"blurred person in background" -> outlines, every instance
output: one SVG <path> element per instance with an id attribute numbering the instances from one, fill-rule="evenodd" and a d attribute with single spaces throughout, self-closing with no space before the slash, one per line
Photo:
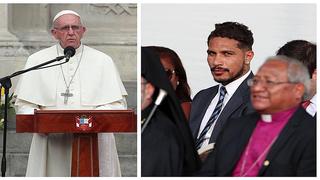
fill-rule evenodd
<path id="1" fill-rule="evenodd" d="M 191 99 L 190 95 L 191 93 L 189 85 L 188 85 L 186 73 L 182 63 L 181 60 L 176 52 L 166 47 L 155 46 L 151 46 L 152 49 L 159 54 L 161 63 L 162 64 L 174 90 L 175 90 L 177 96 L 180 101 L 183 110 L 187 120 L 189 119 L 189 117 L 191 106 Z"/>
<path id="2" fill-rule="evenodd" d="M 307 68 L 309 72 L 309 76 L 311 81 L 310 91 L 308 95 L 306 96 L 302 105 L 310 115 L 314 117 L 315 120 L 316 118 L 317 109 L 316 100 L 316 83 L 317 79 L 316 58 L 316 48 L 317 50 L 316 44 L 309 42 L 305 40 L 293 40 L 289 42 L 288 42 L 277 51 L 277 55 L 284 55 L 298 60 L 304 64 Z"/>
<path id="3" fill-rule="evenodd" d="M 141 148 L 141 176 L 189 176 L 200 168 L 200 161 L 197 153 L 195 149 L 192 136 L 179 101 L 169 81 L 162 65 L 161 65 L 159 56 L 150 48 L 146 47 L 142 47 L 141 54 L 141 118 L 142 123 Z M 167 94 L 163 99 L 160 104 L 156 105 L 156 101 L 161 91 Z"/>

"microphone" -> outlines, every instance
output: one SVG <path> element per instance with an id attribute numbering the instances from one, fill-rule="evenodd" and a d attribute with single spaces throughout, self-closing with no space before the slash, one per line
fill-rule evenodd
<path id="1" fill-rule="evenodd" d="M 160 88 L 159 93 L 155 102 L 155 104 L 150 113 L 145 121 L 141 130 L 141 133 L 143 133 L 149 122 L 151 118 L 155 112 L 155 111 L 165 97 L 166 97 L 167 93 L 165 90 L 161 89 Z"/>
<path id="2" fill-rule="evenodd" d="M 71 47 L 73 46 L 69 46 L 64 49 L 64 53 L 66 60 L 66 62 L 68 62 L 70 58 L 74 56 L 75 54 L 75 48 Z"/>
<path id="3" fill-rule="evenodd" d="M 167 93 L 165 90 L 162 89 L 161 88 L 157 98 L 155 102 L 156 105 L 160 105 L 160 104 L 165 97 L 166 97 Z"/>

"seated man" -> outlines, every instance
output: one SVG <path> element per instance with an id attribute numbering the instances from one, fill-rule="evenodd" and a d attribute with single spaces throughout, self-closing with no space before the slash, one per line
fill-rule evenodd
<path id="1" fill-rule="evenodd" d="M 200 175 L 223 176 L 316 176 L 316 126 L 315 122 L 312 118 L 300 105 L 303 97 L 309 87 L 309 78 L 308 71 L 304 65 L 298 61 L 290 59 L 284 56 L 276 56 L 268 59 L 260 68 L 254 78 L 248 81 L 251 93 L 251 101 L 254 107 L 257 112 L 238 118 L 230 120 L 221 134 L 218 138 L 214 151 L 209 156 L 202 169 L 199 173 Z"/>

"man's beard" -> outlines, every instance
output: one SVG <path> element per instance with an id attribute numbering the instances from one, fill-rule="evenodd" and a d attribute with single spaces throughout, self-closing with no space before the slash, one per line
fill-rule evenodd
<path id="1" fill-rule="evenodd" d="M 225 80 L 221 79 L 223 80 L 219 80 L 214 77 L 214 80 L 219 83 L 220 83 L 225 86 L 226 85 L 230 83 L 243 76 L 244 72 L 243 66 L 241 70 L 240 68 L 240 72 L 239 70 L 236 75 L 228 79 Z M 224 68 L 226 69 L 224 70 L 229 72 L 230 70 L 226 68 Z"/>

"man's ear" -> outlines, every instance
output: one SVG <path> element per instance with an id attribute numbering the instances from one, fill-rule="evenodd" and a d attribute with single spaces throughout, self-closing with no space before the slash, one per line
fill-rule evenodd
<path id="1" fill-rule="evenodd" d="M 310 93 L 308 92 L 304 92 L 308 89 L 305 89 L 304 84 L 300 83 L 297 84 L 295 84 L 295 90 L 294 88 L 295 92 L 294 90 L 296 98 L 297 98 L 301 99 L 302 97 L 302 101 L 305 93 Z"/>
<path id="2" fill-rule="evenodd" d="M 251 50 L 247 51 L 246 50 L 245 57 L 245 64 L 250 64 L 250 63 L 254 56 L 254 52 Z"/>
<path id="3" fill-rule="evenodd" d="M 57 30 L 53 29 L 51 29 L 51 33 L 54 38 L 57 39 Z"/>
<path id="4" fill-rule="evenodd" d="M 152 97 L 154 93 L 155 89 L 155 88 L 151 83 L 147 83 L 145 89 L 145 98 L 147 99 L 151 99 L 152 101 Z"/>
<path id="5" fill-rule="evenodd" d="M 312 75 L 311 79 L 317 80 L 317 70 L 315 69 L 313 73 L 312 74 Z"/>

